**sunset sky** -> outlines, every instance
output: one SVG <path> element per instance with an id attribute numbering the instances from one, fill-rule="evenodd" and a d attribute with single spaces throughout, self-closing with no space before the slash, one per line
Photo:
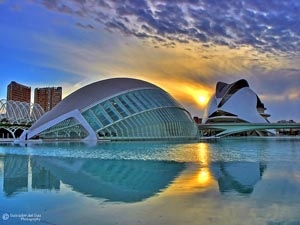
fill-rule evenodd
<path id="1" fill-rule="evenodd" d="M 209 98 L 214 92 L 217 81 L 231 83 L 243 78 L 249 82 L 250 86 L 259 96 L 267 108 L 267 113 L 271 114 L 270 121 L 275 122 L 281 119 L 293 119 L 300 123 L 300 1 L 270 1 L 252 0 L 247 1 L 227 0 L 127 0 L 14 0 L 0 0 L 0 99 L 6 98 L 6 87 L 12 80 L 33 87 L 63 86 L 63 98 L 79 88 L 92 82 L 114 77 L 129 77 L 142 79 L 158 85 L 172 95 L 194 115 L 201 117 L 204 108 Z"/>

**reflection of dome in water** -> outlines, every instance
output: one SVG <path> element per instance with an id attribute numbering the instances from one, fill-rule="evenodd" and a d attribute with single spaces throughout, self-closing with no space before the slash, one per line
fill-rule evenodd
<path id="1" fill-rule="evenodd" d="M 37 136 L 46 139 L 58 138 L 67 139 L 87 139 L 91 140 L 102 139 L 118 140 L 135 139 L 141 140 L 150 139 L 194 139 L 197 135 L 197 127 L 190 115 L 179 103 L 166 92 L 160 88 L 150 83 L 141 80 L 126 78 L 114 78 L 93 83 L 82 88 L 74 92 L 64 99 L 55 107 L 43 116 L 28 130 L 27 134 L 23 133 L 22 138 L 33 138 Z"/>
<path id="2" fill-rule="evenodd" d="M 49 171 L 52 176 L 71 186 L 74 190 L 89 196 L 107 199 L 110 201 L 133 202 L 141 201 L 154 195 L 169 185 L 179 174 L 185 167 L 183 163 L 160 161 L 125 160 L 109 160 L 89 159 L 67 158 L 37 157 L 32 158 L 33 164 Z"/>

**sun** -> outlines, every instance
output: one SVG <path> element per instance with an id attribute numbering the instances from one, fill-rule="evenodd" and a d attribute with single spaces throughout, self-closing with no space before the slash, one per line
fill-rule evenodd
<path id="1" fill-rule="evenodd" d="M 208 96 L 206 95 L 201 94 L 197 96 L 197 101 L 200 106 L 206 106 L 208 102 Z"/>
<path id="2" fill-rule="evenodd" d="M 202 105 L 206 104 L 207 102 L 207 97 L 202 95 L 201 94 L 198 98 L 199 103 Z"/>
<path id="3" fill-rule="evenodd" d="M 175 93 L 177 98 L 182 100 L 183 102 L 185 101 L 192 105 L 201 109 L 204 109 L 207 105 L 210 99 L 211 94 L 211 90 L 208 88 L 200 85 L 190 84 L 179 84 L 181 85 L 176 85 L 174 90 L 174 85 L 172 85 L 173 92 Z"/>

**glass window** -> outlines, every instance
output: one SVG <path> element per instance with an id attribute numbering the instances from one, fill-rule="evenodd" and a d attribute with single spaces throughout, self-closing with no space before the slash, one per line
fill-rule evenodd
<path id="1" fill-rule="evenodd" d="M 131 94 L 133 93 L 130 93 L 126 96 L 127 98 L 130 102 L 138 111 L 139 112 L 143 111 L 143 107 L 139 104 L 139 101 Z M 145 107 L 144 109 L 146 109 Z"/>
<path id="2" fill-rule="evenodd" d="M 121 102 L 131 114 L 133 114 L 139 111 L 134 105 L 132 105 L 130 100 L 124 95 L 119 98 L 119 99 Z"/>
<path id="3" fill-rule="evenodd" d="M 188 137 L 197 131 L 190 117 L 191 116 L 179 107 L 181 107 L 173 98 L 163 91 L 156 89 L 142 89 L 144 90 L 131 91 L 103 102 L 82 114 L 91 125 L 94 130 L 98 130 L 98 138 L 105 137 L 113 139 L 140 138 L 157 138 Z M 75 121 L 65 121 L 65 126 L 72 127 L 74 122 Z M 79 135 L 79 130 L 77 132 L 74 136 Z M 57 127 L 57 132 L 61 130 Z"/>
<path id="4" fill-rule="evenodd" d="M 119 116 L 118 115 L 113 108 L 109 101 L 104 101 L 106 102 L 101 103 L 101 105 L 107 114 L 111 118 L 113 122 L 119 120 Z"/>
<path id="5" fill-rule="evenodd" d="M 142 97 L 140 93 L 142 92 L 140 91 L 138 92 L 132 93 L 132 94 L 135 98 L 135 100 L 136 98 L 138 102 L 142 107 L 144 109 L 148 109 L 150 108 L 150 104 Z"/>
<path id="6" fill-rule="evenodd" d="M 91 109 L 95 115 L 96 115 L 98 119 L 103 125 L 104 126 L 106 126 L 112 122 L 109 117 L 106 113 L 102 108 L 100 105 L 96 105 L 98 106 L 95 106 Z"/>
<path id="7" fill-rule="evenodd" d="M 123 118 L 129 116 L 130 114 L 126 108 L 121 102 L 118 98 L 115 98 L 113 101 L 113 105 L 116 109 L 118 112 Z"/>
<path id="8" fill-rule="evenodd" d="M 140 91 L 140 94 L 149 106 L 149 108 L 154 108 L 158 107 L 157 103 L 156 105 L 153 99 L 152 94 L 153 90 L 143 90 L 145 91 Z"/>
<path id="9" fill-rule="evenodd" d="M 102 126 L 102 125 L 92 111 L 93 110 L 88 110 L 84 112 L 83 115 L 87 121 L 93 129 L 94 130 L 96 131 L 97 130 L 101 128 Z"/>
<path id="10" fill-rule="evenodd" d="M 122 131 L 124 137 L 128 136 L 128 127 L 126 127 L 126 124 L 125 126 L 124 121 L 120 121 L 118 124 L 118 125 Z"/>

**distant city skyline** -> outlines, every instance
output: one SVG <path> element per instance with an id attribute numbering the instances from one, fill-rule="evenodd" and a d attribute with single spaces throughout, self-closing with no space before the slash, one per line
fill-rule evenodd
<path id="1" fill-rule="evenodd" d="M 55 106 L 62 100 L 62 87 L 36 87 L 34 90 L 29 86 L 19 83 L 15 81 L 11 81 L 7 87 L 7 96 L 6 100 L 9 101 L 9 100 L 22 102 L 38 104 L 43 108 L 45 112 L 49 111 Z"/>
<path id="2" fill-rule="evenodd" d="M 218 81 L 230 83 L 240 79 L 246 79 L 252 88 L 257 93 L 267 109 L 267 113 L 271 114 L 270 121 L 287 120 L 291 119 L 300 122 L 300 31 L 299 22 L 300 4 L 296 1 L 273 1 L 268 3 L 255 0 L 247 1 L 199 1 L 195 0 L 183 1 L 150 1 L 146 0 L 134 1 L 59 1 L 11 1 L 1 0 L 0 5 L 0 61 L 0 99 L 6 99 L 6 87 L 12 80 L 33 88 L 59 86 L 63 88 L 63 97 L 88 84 L 96 81 L 114 77 L 129 77 L 142 79 L 155 84 L 167 91 L 181 103 L 195 116 L 201 117 L 208 100 L 215 90 L 215 86 Z"/>

